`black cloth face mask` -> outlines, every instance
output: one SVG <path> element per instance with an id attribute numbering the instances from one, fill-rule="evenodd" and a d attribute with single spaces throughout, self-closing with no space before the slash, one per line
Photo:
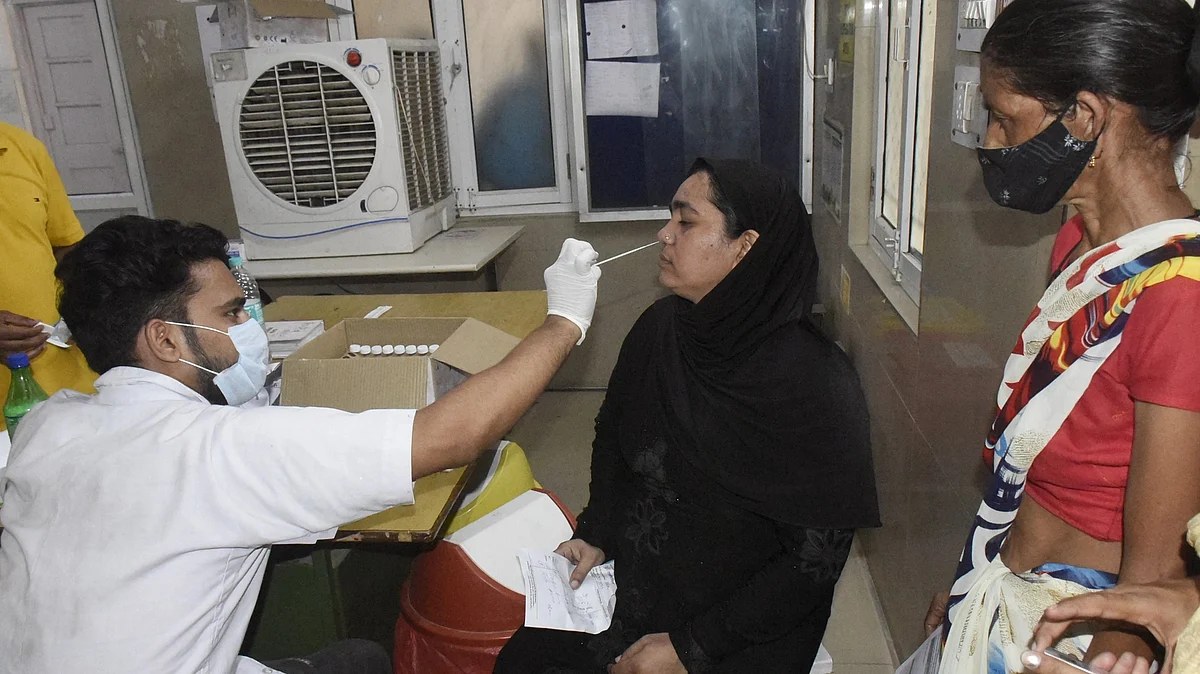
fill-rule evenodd
<path id="1" fill-rule="evenodd" d="M 1046 213 L 1059 203 L 1082 173 L 1095 151 L 1097 140 L 1086 141 L 1073 137 L 1063 122 L 1065 111 L 1045 129 L 1029 140 L 1019 145 L 1002 148 L 976 148 L 985 185 L 992 199 L 1001 206 L 1037 214 Z"/>

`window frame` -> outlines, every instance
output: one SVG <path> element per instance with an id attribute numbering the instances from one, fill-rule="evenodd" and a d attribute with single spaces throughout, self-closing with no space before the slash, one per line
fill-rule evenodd
<path id="1" fill-rule="evenodd" d="M 469 56 L 467 52 L 465 18 L 462 0 L 429 0 L 434 37 L 439 43 L 443 74 L 442 78 L 446 105 L 452 179 L 457 197 L 456 202 L 459 217 L 518 215 L 545 213 L 566 213 L 575 211 L 569 165 L 569 111 L 562 38 L 562 0 L 542 0 L 547 49 L 547 74 L 549 86 L 555 185 L 551 187 L 480 192 L 476 158 L 474 120 L 470 86 Z M 344 40 L 356 39 L 356 28 L 352 15 L 331 22 L 331 39 L 336 25 L 337 35 Z M 334 4 L 353 11 L 353 0 L 333 0 Z"/>
<path id="2" fill-rule="evenodd" d="M 464 12 L 462 0 L 431 0 L 435 33 L 441 47 L 445 75 L 442 81 L 451 83 L 446 88 L 452 171 L 457 192 L 460 216 L 512 214 L 538 212 L 573 212 L 572 188 L 567 160 L 569 140 L 567 123 L 568 109 L 562 42 L 561 0 L 542 0 L 547 53 L 547 68 L 554 163 L 555 185 L 550 187 L 480 192 L 476 160 L 475 131 L 470 86 L 470 69 Z M 457 64 L 462 66 L 459 73 L 453 71 Z"/>
<path id="3" fill-rule="evenodd" d="M 912 226 L 916 186 L 914 179 L 918 157 L 918 114 L 919 107 L 933 105 L 933 92 L 929 90 L 923 98 L 920 83 L 921 68 L 933 66 L 922 61 L 921 54 L 924 40 L 933 40 L 933 31 L 923 31 L 928 2 L 936 9 L 936 4 L 929 0 L 888 0 L 877 5 L 877 23 L 878 29 L 876 89 L 875 156 L 872 173 L 869 248 L 890 271 L 893 281 L 899 285 L 913 302 L 919 306 L 923 255 L 912 247 Z M 898 219 L 894 224 L 884 214 L 884 182 L 886 178 L 889 66 L 902 62 L 905 69 L 902 94 L 903 110 Z M 897 4 L 905 3 L 903 14 L 904 25 L 894 25 L 892 14 Z M 920 199 L 925 200 L 923 185 Z"/>

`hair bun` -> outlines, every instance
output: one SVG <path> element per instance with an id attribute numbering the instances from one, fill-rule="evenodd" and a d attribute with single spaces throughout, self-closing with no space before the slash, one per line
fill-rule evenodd
<path id="1" fill-rule="evenodd" d="M 1195 27 L 1193 36 L 1187 59 L 1186 68 L 1193 91 L 1200 95 L 1200 0 L 1196 0 L 1193 10 L 1193 18 Z"/>

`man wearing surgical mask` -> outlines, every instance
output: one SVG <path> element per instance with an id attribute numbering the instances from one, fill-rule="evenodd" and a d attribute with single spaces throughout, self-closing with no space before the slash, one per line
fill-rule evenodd
<path id="1" fill-rule="evenodd" d="M 237 655 L 257 598 L 271 544 L 318 536 L 346 522 L 413 500 L 414 479 L 471 462 L 500 438 L 532 404 L 592 322 L 599 272 L 591 245 L 570 239 L 545 275 L 550 315 L 498 365 L 473 377 L 420 411 L 383 409 L 354 414 L 330 409 L 246 405 L 261 397 L 269 361 L 266 335 L 244 311 L 245 298 L 227 268 L 226 238 L 211 227 L 130 216 L 106 222 L 83 239 L 59 264 L 60 309 L 90 367 L 100 374 L 95 396 L 64 390 L 30 412 L 19 427 L 0 492 L 4 529 L 0 537 L 0 674 L 45 674 L 65 672 L 360 673 L 391 672 L 386 653 L 366 642 L 344 644 L 311 657 L 261 664 Z"/>

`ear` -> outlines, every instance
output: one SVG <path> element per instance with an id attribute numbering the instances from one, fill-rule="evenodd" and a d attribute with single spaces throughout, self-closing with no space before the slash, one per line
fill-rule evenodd
<path id="1" fill-rule="evenodd" d="M 147 365 L 162 363 L 173 364 L 188 356 L 184 343 L 183 327 L 169 325 L 160 319 L 152 319 L 143 328 L 139 336 L 138 345 L 139 359 L 145 361 Z"/>
<path id="2" fill-rule="evenodd" d="M 1077 95 L 1074 110 L 1068 113 L 1064 118 L 1064 122 L 1073 136 L 1083 140 L 1093 140 L 1098 138 L 1100 134 L 1110 122 L 1113 110 L 1112 102 L 1107 97 L 1103 97 L 1089 91 L 1082 91 Z"/>
<path id="3" fill-rule="evenodd" d="M 735 264 L 740 262 L 750 251 L 759 238 L 759 233 L 754 230 L 747 230 L 739 236 L 737 242 L 738 252 Z"/>

